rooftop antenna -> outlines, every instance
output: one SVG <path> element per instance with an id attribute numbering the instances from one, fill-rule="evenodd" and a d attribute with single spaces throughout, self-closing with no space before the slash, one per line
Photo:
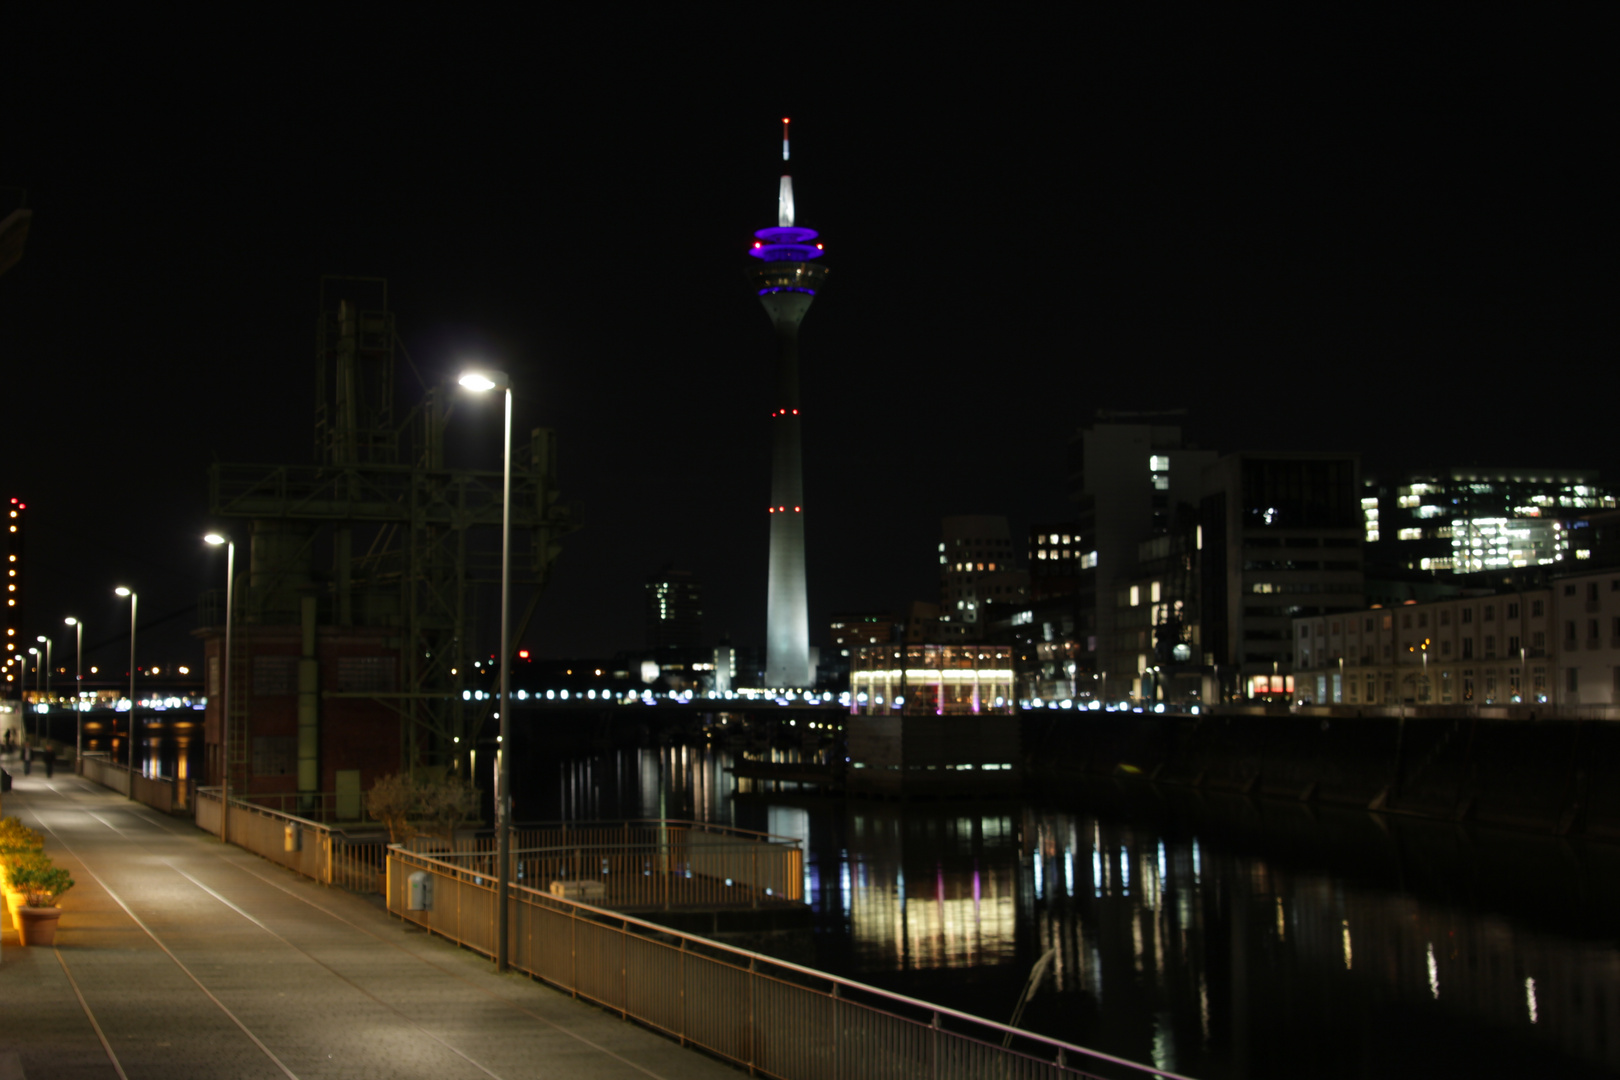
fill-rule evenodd
<path id="1" fill-rule="evenodd" d="M 784 173 L 780 179 L 779 200 L 779 227 L 793 227 L 795 220 L 795 215 L 791 176 Z M 789 136 L 789 118 L 783 118 L 783 159 L 786 163 L 790 158 Z"/>

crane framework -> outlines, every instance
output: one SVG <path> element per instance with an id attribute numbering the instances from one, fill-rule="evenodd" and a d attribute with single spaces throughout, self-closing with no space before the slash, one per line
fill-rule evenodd
<path id="1" fill-rule="evenodd" d="M 447 387 L 423 381 L 398 339 L 382 279 L 323 277 L 316 355 L 315 464 L 302 466 L 215 463 L 209 470 L 209 511 L 218 518 L 250 521 L 250 564 L 238 582 L 237 618 L 246 626 L 298 624 L 303 597 L 315 596 L 321 625 L 382 630 L 401 658 L 397 687 L 345 694 L 382 701 L 400 714 L 403 768 L 450 766 L 464 761 L 492 703 L 465 700 L 472 661 L 493 655 L 495 648 L 475 648 L 479 596 L 500 586 L 501 471 L 449 468 L 443 464 Z M 576 527 L 556 487 L 554 431 L 538 428 L 513 447 L 511 529 L 514 602 L 527 590 L 529 598 L 513 626 L 513 644 L 521 640 L 565 535 Z M 249 750 L 246 656 L 233 656 L 228 763 L 233 786 L 244 782 Z M 421 400 L 396 419 L 396 379 L 401 356 L 423 388 Z"/>

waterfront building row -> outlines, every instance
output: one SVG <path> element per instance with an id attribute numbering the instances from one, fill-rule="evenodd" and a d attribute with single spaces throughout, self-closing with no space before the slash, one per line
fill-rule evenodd
<path id="1" fill-rule="evenodd" d="M 1481 595 L 1295 619 L 1294 697 L 1318 702 L 1372 705 L 1417 704 L 1481 704 L 1620 705 L 1620 569 L 1611 568 L 1556 578 L 1544 587 L 1491 595 Z"/>

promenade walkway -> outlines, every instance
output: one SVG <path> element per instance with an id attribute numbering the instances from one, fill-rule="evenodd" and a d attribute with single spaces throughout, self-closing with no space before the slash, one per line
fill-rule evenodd
<path id="1" fill-rule="evenodd" d="M 2 809 L 45 835 L 47 853 L 78 881 L 66 898 L 56 947 L 20 947 L 8 921 L 0 948 L 0 1080 L 324 1078 L 663 1080 L 735 1080 L 739 1071 L 517 974 L 496 975 L 491 961 L 422 933 L 408 931 L 375 900 L 323 887 L 61 770 L 48 779 L 7 762 L 16 782 Z"/>

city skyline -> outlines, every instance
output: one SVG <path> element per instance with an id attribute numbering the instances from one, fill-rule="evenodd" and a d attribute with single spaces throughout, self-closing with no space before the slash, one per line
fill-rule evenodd
<path id="1" fill-rule="evenodd" d="M 999 21 L 990 36 L 939 30 L 902 55 L 810 28 L 832 85 L 818 95 L 733 99 L 729 70 L 705 77 L 696 59 L 653 111 L 640 99 L 675 68 L 595 73 L 583 57 L 528 79 L 485 59 L 482 38 L 449 31 L 439 75 L 425 79 L 318 51 L 301 74 L 259 56 L 230 71 L 180 55 L 137 66 L 105 46 L 39 50 L 9 75 L 20 108 L 0 184 L 24 186 L 36 218 L 23 259 L 0 279 L 0 340 L 13 421 L 4 492 L 30 503 L 30 617 L 40 633 L 76 614 L 103 665 L 118 664 L 127 611 L 111 587 L 135 577 L 143 608 L 184 647 L 197 594 L 222 583 L 223 565 L 201 545 L 209 461 L 309 461 L 317 281 L 323 272 L 388 276 L 407 349 L 430 382 L 475 354 L 512 369 L 518 426 L 558 429 L 561 490 L 583 512 L 524 644 L 542 655 L 596 655 L 634 646 L 645 576 L 669 561 L 704 578 L 708 634 L 763 643 L 765 558 L 758 493 L 767 486 L 768 333 L 736 273 L 736 254 L 775 194 L 774 120 L 794 117 L 802 216 L 838 237 L 838 303 L 820 312 L 805 343 L 823 377 L 807 389 L 806 487 L 812 641 L 834 611 L 891 608 L 933 595 L 939 519 L 952 514 L 1008 514 L 1015 528 L 1072 514 L 1065 492 L 1067 439 L 1099 409 L 1188 408 L 1186 436 L 1206 449 L 1360 450 L 1369 470 L 1441 462 L 1593 468 L 1613 482 L 1617 453 L 1598 425 L 1571 423 L 1566 390 L 1606 371 L 1598 253 L 1590 224 L 1599 177 L 1595 75 L 1567 27 L 1419 26 L 1388 42 L 1377 24 L 1099 26 L 1064 13 L 1050 27 Z M 632 297 L 620 269 L 652 236 L 682 254 L 682 269 Z M 463 404 L 451 424 L 452 456 L 492 464 L 487 416 Z M 960 80 L 924 80 L 945 56 L 960 59 Z M 916 273 L 918 246 L 943 258 L 941 274 Z M 891 494 L 867 480 L 911 471 Z"/>

